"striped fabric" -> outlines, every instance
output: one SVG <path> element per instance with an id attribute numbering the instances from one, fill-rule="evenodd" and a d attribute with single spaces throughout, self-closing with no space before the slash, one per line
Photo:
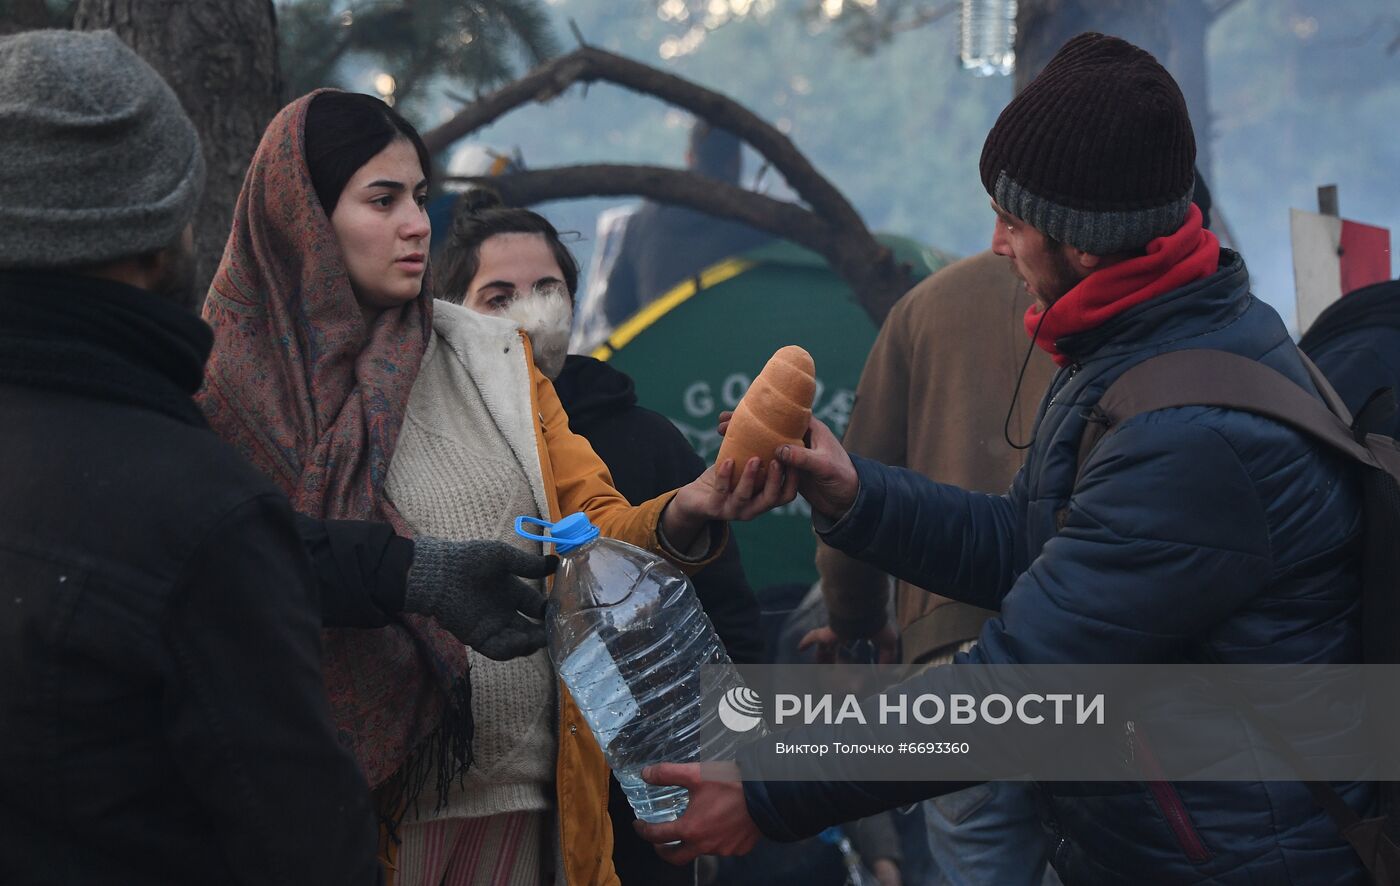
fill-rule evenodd
<path id="1" fill-rule="evenodd" d="M 548 871 L 549 882 L 553 881 L 554 865 L 544 865 L 548 812 L 517 812 L 481 818 L 455 818 L 402 826 L 395 886 L 541 886 Z"/>

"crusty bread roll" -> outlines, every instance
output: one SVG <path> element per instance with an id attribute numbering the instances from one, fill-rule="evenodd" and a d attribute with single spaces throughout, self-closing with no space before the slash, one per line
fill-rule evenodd
<path id="1" fill-rule="evenodd" d="M 730 457 L 735 461 L 731 480 L 736 483 L 749 459 L 756 456 L 762 459 L 761 469 L 766 471 L 778 448 L 785 443 L 801 446 L 809 425 L 816 388 L 814 360 L 802 347 L 790 345 L 778 350 L 769 360 L 735 409 L 716 460 L 717 466 Z"/>

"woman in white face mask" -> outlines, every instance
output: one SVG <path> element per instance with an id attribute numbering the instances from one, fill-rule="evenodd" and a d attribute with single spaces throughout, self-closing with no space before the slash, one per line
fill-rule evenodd
<path id="1" fill-rule="evenodd" d="M 572 317 L 572 299 L 578 283 L 579 267 L 552 224 L 542 216 L 529 210 L 505 208 L 493 192 L 478 188 L 462 196 L 453 229 L 443 253 L 437 280 L 438 297 L 483 314 L 509 317 L 529 336 L 536 365 L 548 379 L 558 378 L 566 355 Z"/>
<path id="2" fill-rule="evenodd" d="M 656 551 L 689 572 L 713 560 L 725 545 L 727 519 L 749 519 L 795 497 L 794 480 L 774 472 L 760 476 L 758 460 L 705 470 L 688 483 L 634 506 L 614 488 L 609 472 L 585 439 L 574 434 L 548 376 L 557 373 L 566 352 L 572 291 L 577 281 L 577 266 L 548 222 L 533 212 L 470 205 L 459 211 L 435 279 L 440 299 L 434 303 L 431 337 L 419 368 L 384 490 L 415 531 L 441 538 L 494 539 L 531 546 L 512 532 L 518 514 L 554 520 L 581 510 L 607 535 Z M 557 884 L 618 883 L 611 861 L 607 766 L 584 721 L 553 674 L 545 651 L 503 663 L 470 652 L 474 761 L 440 804 L 428 796 L 403 819 L 396 886 L 465 882 L 510 886 L 547 880 L 552 870 Z M 500 314 L 517 302 L 529 315 L 523 324 Z"/>
<path id="3" fill-rule="evenodd" d="M 577 275 L 574 260 L 547 220 L 525 209 L 505 209 L 487 194 L 463 212 L 445 250 L 450 291 L 468 308 L 513 320 L 530 338 L 539 370 L 549 378 L 568 416 L 571 431 L 585 438 L 609 469 L 614 487 L 636 505 L 683 485 L 704 471 L 705 465 L 684 436 L 665 416 L 639 405 L 632 379 L 611 365 L 588 356 L 566 355 Z M 731 541 L 717 559 L 692 578 L 697 595 L 732 660 L 738 663 L 756 663 L 766 660 L 759 602 L 745 577 L 737 545 Z M 687 886 L 696 882 L 693 865 L 676 867 L 665 861 L 631 829 L 635 817 L 616 780 L 611 781 L 609 803 L 614 835 L 613 863 L 622 882 L 669 886 Z M 509 228 L 510 233 L 487 233 Z"/>

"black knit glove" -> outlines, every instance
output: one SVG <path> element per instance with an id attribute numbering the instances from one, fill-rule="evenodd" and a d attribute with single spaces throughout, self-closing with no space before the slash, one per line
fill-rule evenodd
<path id="1" fill-rule="evenodd" d="M 544 625 L 530 620 L 543 618 L 546 596 L 520 578 L 540 579 L 555 572 L 559 558 L 530 554 L 499 541 L 449 541 L 428 537 L 416 537 L 413 561 L 408 577 L 404 610 L 435 617 L 439 624 L 470 648 L 500 662 L 532 653 L 545 645 Z"/>

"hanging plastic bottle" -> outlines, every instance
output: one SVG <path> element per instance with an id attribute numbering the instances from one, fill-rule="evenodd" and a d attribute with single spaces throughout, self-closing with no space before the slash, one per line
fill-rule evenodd
<path id="1" fill-rule="evenodd" d="M 555 667 L 584 716 L 639 819 L 655 823 L 679 818 L 688 804 L 688 792 L 681 787 L 648 785 L 639 776 L 643 766 L 654 763 L 729 759 L 740 740 L 764 733 L 757 716 L 744 733 L 722 723 L 714 700 L 723 693 L 729 700 L 753 695 L 744 686 L 685 576 L 663 559 L 641 548 L 601 536 L 585 515 L 578 512 L 556 523 L 519 516 L 514 529 L 523 537 L 554 544 L 561 561 L 554 578 L 546 615 L 548 650 Z M 527 524 L 544 528 L 548 536 L 527 531 Z"/>
<path id="2" fill-rule="evenodd" d="M 961 0 L 960 57 L 962 66 L 979 76 L 1007 75 L 1013 72 L 1015 64 L 1014 45 L 1015 41 L 1017 4 L 1016 0 Z"/>

